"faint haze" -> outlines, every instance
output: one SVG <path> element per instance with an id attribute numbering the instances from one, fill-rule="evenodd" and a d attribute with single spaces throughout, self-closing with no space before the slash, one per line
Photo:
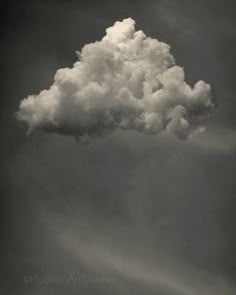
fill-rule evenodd
<path id="1" fill-rule="evenodd" d="M 1 103 L 2 157 L 2 189 L 1 198 L 3 237 L 1 245 L 2 293 L 23 295 L 54 294 L 60 295 L 81 293 L 86 295 L 139 294 L 181 295 L 186 294 L 232 294 L 235 290 L 236 275 L 235 200 L 236 189 L 235 182 L 235 85 L 234 81 L 236 53 L 235 30 L 235 1 L 190 0 L 122 1 L 99 1 L 9 0 L 2 9 L 2 50 L 4 79 Z M 20 100 L 30 94 L 37 94 L 43 89 L 49 89 L 57 70 L 66 67 L 72 68 L 76 58 L 75 50 L 81 51 L 84 45 L 101 40 L 105 34 L 105 29 L 129 16 L 136 21 L 136 30 L 140 29 L 149 37 L 171 45 L 171 54 L 179 65 L 184 68 L 185 78 L 190 86 L 202 79 L 211 85 L 218 106 L 204 124 L 206 131 L 189 141 L 182 141 L 166 133 L 151 136 L 134 130 L 117 130 L 82 145 L 72 137 L 37 129 L 27 137 L 25 124 L 16 120 L 14 114 L 19 108 Z M 68 277 L 73 272 L 80 276 L 95 273 L 113 280 L 113 284 L 45 284 L 41 282 L 25 283 L 24 276 L 35 274 L 37 278 L 49 275 L 55 277 L 63 274 Z"/>

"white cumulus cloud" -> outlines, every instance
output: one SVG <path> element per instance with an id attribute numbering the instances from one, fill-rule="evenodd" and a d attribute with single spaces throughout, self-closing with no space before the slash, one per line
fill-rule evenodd
<path id="1" fill-rule="evenodd" d="M 78 61 L 70 68 L 60 69 L 56 72 L 54 82 L 49 89 L 41 91 L 38 95 L 31 95 L 21 101 L 17 115 L 18 119 L 26 122 L 29 126 L 29 131 L 38 128 L 51 132 L 56 132 L 74 136 L 78 138 L 103 135 L 116 129 L 131 129 L 148 134 L 156 134 L 162 131 L 166 131 L 174 134 L 181 139 L 185 139 L 195 132 L 202 131 L 204 120 L 213 108 L 212 98 L 210 85 L 201 80 L 192 87 L 185 82 L 184 69 L 176 65 L 174 58 L 170 52 L 170 46 L 164 43 L 146 36 L 141 30 L 135 32 L 135 21 L 129 18 L 117 23 L 106 30 L 106 34 L 102 40 L 84 46 L 78 56 Z"/>

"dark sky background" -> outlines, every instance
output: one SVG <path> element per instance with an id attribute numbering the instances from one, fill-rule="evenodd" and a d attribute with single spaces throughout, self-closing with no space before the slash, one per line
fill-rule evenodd
<path id="1" fill-rule="evenodd" d="M 236 161 L 236 119 L 235 80 L 236 40 L 235 1 L 199 0 L 94 1 L 30 0 L 15 1 L 10 0 L 2 6 L 1 17 L 3 93 L 1 98 L 2 166 L 1 209 L 2 226 L 1 253 L 2 282 L 0 286 L 3 294 L 33 295 L 66 294 L 158 294 L 162 295 L 233 294 L 236 287 L 236 217 L 235 213 L 236 199 L 235 165 Z M 118 132 L 85 145 L 71 138 L 36 131 L 27 137 L 27 127 L 13 118 L 21 99 L 51 86 L 56 69 L 71 66 L 76 60 L 75 51 L 81 49 L 83 45 L 101 39 L 106 28 L 127 17 L 131 17 L 136 20 L 136 28 L 141 29 L 149 36 L 170 44 L 177 63 L 185 68 L 186 79 L 191 85 L 202 78 L 212 85 L 218 106 L 208 123 L 208 130 L 191 142 L 184 142 L 165 135 L 149 136 L 132 132 Z M 93 274 L 113 281 L 101 284 L 88 282 L 84 278 L 82 283 L 44 282 L 42 278 L 48 275 L 55 278 L 61 274 L 67 277 L 73 272 L 79 276 Z M 25 281 L 32 273 L 36 278 L 31 282 Z"/>

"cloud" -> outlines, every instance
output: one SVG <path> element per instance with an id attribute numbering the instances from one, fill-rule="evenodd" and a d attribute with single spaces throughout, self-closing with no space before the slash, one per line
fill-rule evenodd
<path id="1" fill-rule="evenodd" d="M 197 132 L 204 131 L 202 125 L 205 119 L 213 109 L 213 105 L 210 85 L 201 80 L 192 87 L 185 82 L 184 69 L 176 65 L 174 58 L 170 52 L 170 46 L 155 39 L 147 37 L 141 30 L 135 32 L 135 21 L 129 18 L 117 23 L 106 30 L 106 35 L 102 40 L 84 46 L 78 56 L 79 60 L 70 68 L 59 69 L 56 73 L 54 82 L 49 89 L 41 91 L 38 95 L 31 95 L 21 101 L 17 115 L 18 119 L 27 123 L 30 131 L 37 128 L 50 132 L 55 132 L 68 135 L 72 135 L 78 138 L 98 136 L 111 132 L 116 129 L 126 130 L 130 129 L 149 134 L 156 134 L 162 131 L 167 131 L 182 139 L 186 138 Z"/>

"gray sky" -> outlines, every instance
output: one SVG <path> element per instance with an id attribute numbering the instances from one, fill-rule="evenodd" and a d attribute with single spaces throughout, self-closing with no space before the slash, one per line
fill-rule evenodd
<path id="1" fill-rule="evenodd" d="M 235 85 L 233 79 L 235 75 L 235 5 L 233 1 L 98 1 L 52 1 L 9 1 L 2 13 L 3 45 L 4 92 L 1 109 L 2 129 L 2 207 L 3 229 L 2 250 L 3 292 L 10 294 L 102 294 L 194 294 L 234 294 L 236 274 L 235 250 L 236 246 L 235 229 L 235 149 L 236 145 L 235 124 Z M 136 20 L 136 29 L 141 29 L 149 36 L 170 44 L 177 63 L 185 68 L 186 80 L 192 85 L 201 79 L 212 84 L 218 107 L 208 121 L 207 131 L 188 143 L 166 135 L 149 136 L 132 131 L 122 132 L 118 131 L 87 144 L 81 144 L 69 137 L 37 131 L 26 137 L 26 125 L 14 119 L 14 115 L 22 98 L 49 87 L 57 69 L 70 66 L 76 61 L 75 51 L 80 49 L 86 44 L 101 39 L 106 28 L 128 16 Z M 79 276 L 95 274 L 107 278 L 104 284 L 88 283 L 88 279 L 82 279 L 82 283 L 44 283 L 42 277 L 50 274 L 54 278 L 62 273 L 67 277 L 74 272 Z M 32 274 L 38 278 L 27 284 L 23 277 Z"/>

